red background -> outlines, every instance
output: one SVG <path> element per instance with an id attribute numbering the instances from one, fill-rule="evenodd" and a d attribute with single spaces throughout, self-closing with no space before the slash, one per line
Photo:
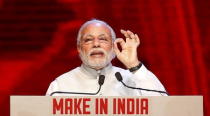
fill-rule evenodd
<path id="1" fill-rule="evenodd" d="M 141 40 L 141 44 L 138 50 L 139 54 L 139 59 L 157 76 L 167 89 L 170 95 L 204 95 L 205 116 L 210 115 L 207 111 L 210 105 L 208 97 L 209 97 L 210 55 L 210 51 L 209 47 L 210 41 L 210 0 L 0 0 L 0 99 L 0 112 L 1 116 L 5 116 L 9 115 L 9 95 L 44 95 L 51 81 L 61 74 L 70 70 L 81 64 L 76 49 L 76 37 L 78 29 L 82 23 L 93 18 L 97 18 L 106 21 L 113 27 L 116 32 L 118 37 L 123 37 L 119 32 L 120 29 L 129 29 L 139 34 Z M 116 58 L 113 63 L 117 66 L 124 67 Z"/>

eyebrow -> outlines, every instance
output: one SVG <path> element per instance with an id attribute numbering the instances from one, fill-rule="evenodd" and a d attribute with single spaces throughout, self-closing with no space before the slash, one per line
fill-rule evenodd
<path id="1" fill-rule="evenodd" d="M 105 34 L 101 34 L 98 36 L 107 36 Z"/>
<path id="2" fill-rule="evenodd" d="M 86 34 L 82 36 L 82 38 L 90 36 L 91 37 L 92 37 L 94 36 L 90 34 Z M 99 37 L 102 36 L 106 36 L 106 34 L 100 34 Z"/>
<path id="3" fill-rule="evenodd" d="M 82 38 L 90 36 L 93 37 L 93 36 L 89 34 L 86 34 L 82 36 Z"/>

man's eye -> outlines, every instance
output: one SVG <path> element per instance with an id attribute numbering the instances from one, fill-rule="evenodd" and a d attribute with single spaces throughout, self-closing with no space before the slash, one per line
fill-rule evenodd
<path id="1" fill-rule="evenodd" d="M 98 39 L 101 40 L 107 41 L 107 39 L 103 37 L 102 37 Z"/>
<path id="2" fill-rule="evenodd" d="M 83 41 L 85 42 L 89 42 L 93 40 L 94 39 L 88 38 Z"/>

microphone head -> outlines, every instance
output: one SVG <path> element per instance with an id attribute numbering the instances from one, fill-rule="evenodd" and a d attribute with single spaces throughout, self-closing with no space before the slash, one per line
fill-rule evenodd
<path id="1" fill-rule="evenodd" d="M 115 75 L 118 81 L 122 81 L 123 80 L 121 74 L 118 72 L 116 72 Z"/>
<path id="2" fill-rule="evenodd" d="M 99 78 L 98 82 L 100 86 L 104 84 L 105 75 L 104 77 L 104 75 L 100 75 Z"/>

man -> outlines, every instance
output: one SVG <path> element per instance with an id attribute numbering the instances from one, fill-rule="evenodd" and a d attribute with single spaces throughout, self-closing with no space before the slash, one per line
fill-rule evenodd
<path id="1" fill-rule="evenodd" d="M 113 30 L 108 24 L 102 21 L 96 19 L 85 22 L 81 27 L 78 33 L 77 40 L 77 48 L 80 57 L 82 61 L 82 65 L 60 76 L 53 81 L 48 88 L 47 95 L 49 95 L 57 91 L 61 91 L 52 95 L 58 96 L 63 95 L 67 96 L 70 95 L 74 96 L 79 94 L 66 94 L 64 93 L 66 92 L 95 93 L 99 88 L 98 79 L 100 74 L 105 76 L 104 84 L 101 87 L 100 91 L 95 95 L 112 96 L 157 96 L 166 95 L 168 94 L 158 92 L 141 90 L 128 88 L 116 79 L 115 74 L 118 71 L 122 76 L 124 84 L 134 87 L 148 89 L 152 90 L 165 91 L 163 86 L 156 77 L 155 75 L 148 70 L 146 68 L 139 60 L 137 56 L 137 47 L 139 46 L 140 42 L 138 35 L 130 31 L 121 30 L 121 33 L 126 37 L 125 41 L 121 38 L 116 38 L 115 32 Z M 115 56 L 125 65 L 128 70 L 112 66 L 111 61 Z M 121 46 L 122 51 L 117 47 Z M 80 94 L 81 95 L 87 95 L 85 94 Z"/>

